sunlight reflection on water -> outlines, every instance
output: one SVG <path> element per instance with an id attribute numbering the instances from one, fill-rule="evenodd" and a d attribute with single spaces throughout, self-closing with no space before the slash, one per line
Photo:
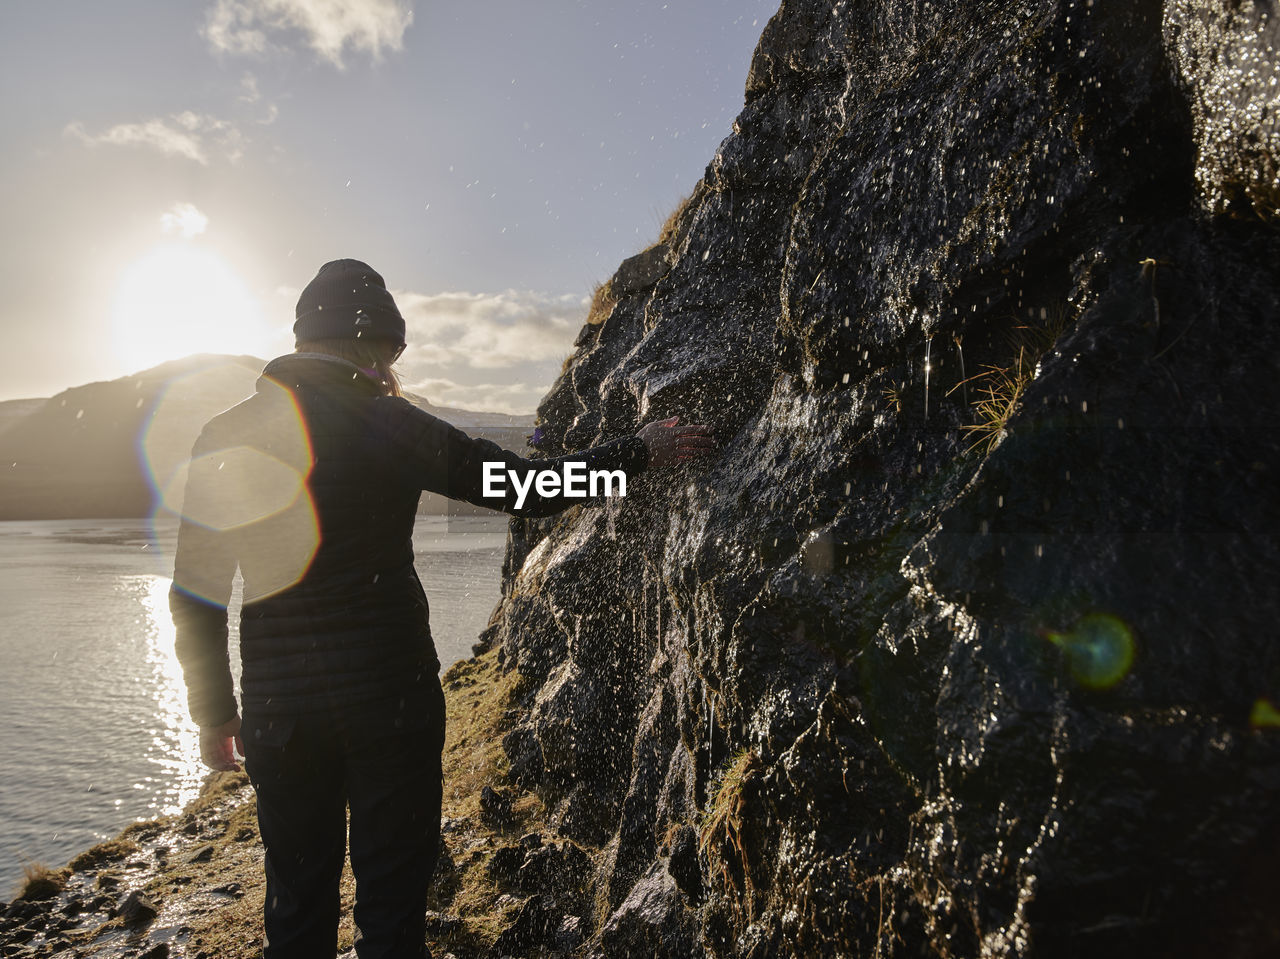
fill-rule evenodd
<path id="1" fill-rule="evenodd" d="M 204 769 L 200 761 L 198 729 L 188 720 L 182 671 L 175 652 L 175 632 L 168 608 L 168 594 L 172 579 L 158 576 L 128 577 L 121 588 L 137 587 L 141 605 L 146 614 L 147 664 L 153 668 L 156 693 L 156 725 L 152 731 L 153 760 L 162 767 L 169 786 L 162 795 L 162 814 L 174 813 L 197 795 Z"/>

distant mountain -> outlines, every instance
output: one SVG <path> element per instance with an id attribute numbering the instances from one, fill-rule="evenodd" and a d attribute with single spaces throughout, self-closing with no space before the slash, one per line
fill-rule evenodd
<path id="1" fill-rule="evenodd" d="M 48 399 L 25 399 L 0 403 L 0 520 L 31 519 L 133 517 L 151 515 L 157 503 L 157 491 L 174 482 L 204 422 L 252 394 L 265 361 L 251 356 L 197 355 L 157 366 L 130 376 L 71 388 Z M 407 396 L 410 401 L 475 436 L 484 436 L 510 449 L 523 450 L 535 417 L 437 407 L 418 396 Z M 455 509 L 446 498 L 424 494 L 422 507 L 425 512 L 469 512 L 470 508 Z"/>
<path id="2" fill-rule="evenodd" d="M 46 398 L 39 398 L 35 399 L 21 399 L 5 401 L 0 401 L 0 433 L 2 433 L 47 402 Z"/>

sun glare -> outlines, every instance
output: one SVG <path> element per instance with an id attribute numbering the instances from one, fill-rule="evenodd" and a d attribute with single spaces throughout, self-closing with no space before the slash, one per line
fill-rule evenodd
<path id="1" fill-rule="evenodd" d="M 132 264 L 121 274 L 113 309 L 113 340 L 117 355 L 135 368 L 145 368 L 197 352 L 240 353 L 262 352 L 269 339 L 269 331 L 264 327 L 260 307 L 234 271 L 215 253 L 185 244 L 160 247 Z"/>

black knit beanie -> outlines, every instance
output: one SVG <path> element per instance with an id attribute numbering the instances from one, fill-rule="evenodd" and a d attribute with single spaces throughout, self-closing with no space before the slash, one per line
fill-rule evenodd
<path id="1" fill-rule="evenodd" d="M 331 339 L 375 338 L 389 340 L 402 345 L 405 341 L 405 322 L 381 276 L 365 263 L 352 259 L 338 259 L 324 264 L 302 292 L 296 307 L 296 319 L 293 329 L 297 342 Z"/>

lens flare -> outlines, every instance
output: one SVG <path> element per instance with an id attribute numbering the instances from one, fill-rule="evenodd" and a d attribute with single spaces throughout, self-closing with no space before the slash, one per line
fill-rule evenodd
<path id="1" fill-rule="evenodd" d="M 217 360 L 169 381 L 159 395 L 139 437 L 139 454 L 159 507 L 175 514 L 181 514 L 183 482 L 192 447 L 203 425 L 214 416 L 252 395 L 258 374 L 242 364 L 228 360 Z"/>
<path id="2" fill-rule="evenodd" d="M 308 430 L 291 392 L 267 378 L 259 381 L 256 395 L 216 418 L 201 437 L 200 453 L 177 467 L 160 490 L 162 504 L 183 517 L 175 581 L 182 590 L 215 602 L 224 603 L 232 572 L 238 564 L 244 581 L 244 601 L 249 602 L 270 596 L 296 584 L 306 573 L 320 544 L 320 530 L 307 482 L 314 462 Z"/>
<path id="3" fill-rule="evenodd" d="M 1260 697 L 1254 703 L 1250 713 L 1250 724 L 1254 729 L 1269 728 L 1280 728 L 1280 711 L 1267 697 Z"/>
<path id="4" fill-rule="evenodd" d="M 1073 678 L 1084 687 L 1091 689 L 1107 689 L 1115 685 L 1127 675 L 1133 664 L 1136 648 L 1132 632 L 1126 624 L 1114 616 L 1099 613 L 1084 616 L 1071 629 L 1061 632 L 1046 630 L 1041 634 L 1061 650 Z"/>

